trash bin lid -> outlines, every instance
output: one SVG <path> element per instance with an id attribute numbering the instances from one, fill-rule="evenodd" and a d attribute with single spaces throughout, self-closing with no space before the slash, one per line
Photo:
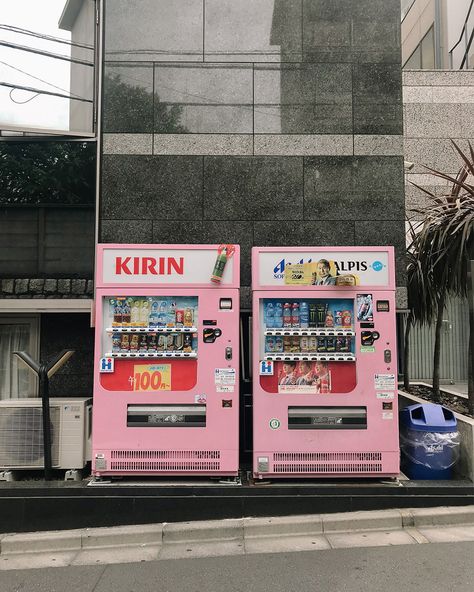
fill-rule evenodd
<path id="1" fill-rule="evenodd" d="M 424 403 L 422 404 L 414 404 L 403 409 L 400 414 L 400 422 L 402 426 L 413 430 L 433 432 L 448 432 L 455 431 L 457 427 L 457 421 L 452 411 L 442 405 L 436 404 Z"/>

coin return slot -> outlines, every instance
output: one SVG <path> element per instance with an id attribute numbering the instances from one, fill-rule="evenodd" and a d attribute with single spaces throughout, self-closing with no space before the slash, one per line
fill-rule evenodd
<path id="1" fill-rule="evenodd" d="M 127 427 L 193 427 L 206 427 L 206 405 L 191 404 L 189 405 L 128 405 L 127 410 Z"/>
<path id="2" fill-rule="evenodd" d="M 366 407 L 288 407 L 288 429 L 320 429 L 335 430 L 358 429 L 367 429 L 367 411 Z"/>
<path id="3" fill-rule="evenodd" d="M 231 310 L 232 308 L 232 299 L 230 298 L 221 298 L 220 301 L 219 308 L 222 310 Z"/>

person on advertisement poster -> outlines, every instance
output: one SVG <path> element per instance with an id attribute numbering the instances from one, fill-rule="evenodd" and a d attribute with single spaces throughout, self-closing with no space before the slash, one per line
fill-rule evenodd
<path id="1" fill-rule="evenodd" d="M 283 367 L 282 372 L 279 379 L 279 385 L 292 385 L 296 384 L 296 368 L 297 362 L 293 361 L 283 362 Z"/>
<path id="2" fill-rule="evenodd" d="M 308 361 L 301 361 L 299 364 L 299 375 L 296 381 L 296 385 L 312 386 L 316 384 L 316 376 L 315 376 L 312 363 Z"/>
<path id="3" fill-rule="evenodd" d="M 322 259 L 317 262 L 317 271 L 313 274 L 312 281 L 312 285 L 336 285 L 336 277 L 332 276 L 330 272 L 331 265 L 329 261 L 325 259 Z"/>
<path id="4" fill-rule="evenodd" d="M 323 362 L 316 362 L 314 368 L 316 390 L 318 394 L 328 394 L 330 391 L 330 375 L 327 363 Z"/>

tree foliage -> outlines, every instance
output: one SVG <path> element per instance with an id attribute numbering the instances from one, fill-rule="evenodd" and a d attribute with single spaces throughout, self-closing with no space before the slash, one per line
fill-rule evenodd
<path id="1" fill-rule="evenodd" d="M 96 167 L 96 143 L 47 141 L 30 141 L 14 142 L 6 141 L 0 143 L 0 204 L 34 205 L 45 204 L 95 204 Z"/>
<path id="2" fill-rule="evenodd" d="M 431 174 L 448 181 L 451 187 L 450 192 L 440 197 L 421 187 L 416 186 L 430 197 L 429 206 L 416 211 L 424 217 L 421 229 L 413 238 L 412 247 L 422 274 L 423 281 L 427 282 L 432 295 L 436 321 L 434 360 L 433 369 L 433 388 L 435 396 L 439 398 L 439 380 L 441 327 L 447 295 L 464 297 L 468 295 L 468 270 L 474 255 L 474 150 L 469 142 L 469 153 L 464 153 L 456 143 L 452 141 L 454 148 L 461 158 L 463 164 L 459 172 L 455 177 L 427 167 Z M 470 412 L 474 412 L 474 317 L 471 305 L 469 351 L 469 383 L 468 387 Z M 415 317 L 420 321 L 426 313 L 423 309 L 425 302 L 414 310 Z"/>

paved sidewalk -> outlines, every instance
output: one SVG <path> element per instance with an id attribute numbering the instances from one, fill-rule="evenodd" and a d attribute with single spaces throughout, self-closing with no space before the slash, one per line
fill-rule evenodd
<path id="1" fill-rule="evenodd" d="M 90 565 L 188 558 L 199 558 L 264 553 L 279 553 L 361 547 L 374 547 L 392 545 L 411 545 L 438 542 L 474 541 L 474 506 L 392 510 L 267 518 L 249 518 L 211 521 L 124 526 L 119 527 L 0 535 L 0 570 L 23 569 L 75 565 Z"/>

